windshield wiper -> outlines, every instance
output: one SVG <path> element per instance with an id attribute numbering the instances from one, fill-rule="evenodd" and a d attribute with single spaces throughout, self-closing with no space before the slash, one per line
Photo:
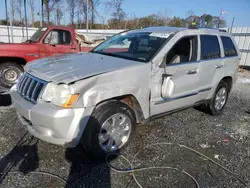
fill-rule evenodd
<path id="1" fill-rule="evenodd" d="M 123 56 L 120 56 L 116 54 L 112 53 L 104 52 L 94 51 L 90 51 L 90 52 L 99 54 L 111 56 L 115 57 L 119 57 L 123 58 Z"/>
<path id="2" fill-rule="evenodd" d="M 96 51 L 90 51 L 91 53 L 95 53 L 99 54 L 104 55 L 115 57 L 121 58 L 124 59 L 132 60 L 135 61 L 144 62 L 146 61 L 141 59 L 129 57 L 120 55 L 113 53 L 102 52 Z"/>
<path id="3" fill-rule="evenodd" d="M 102 52 L 94 51 L 90 50 L 92 51 L 88 51 L 92 53 L 102 54 Z"/>

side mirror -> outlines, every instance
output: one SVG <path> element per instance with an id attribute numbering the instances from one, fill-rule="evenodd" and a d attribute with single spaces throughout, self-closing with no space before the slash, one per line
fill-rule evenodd
<path id="1" fill-rule="evenodd" d="M 161 94 L 164 99 L 168 99 L 171 98 L 172 95 L 175 88 L 175 85 L 171 78 L 172 75 L 164 75 L 163 78 L 162 90 L 161 91 L 162 93 Z"/>

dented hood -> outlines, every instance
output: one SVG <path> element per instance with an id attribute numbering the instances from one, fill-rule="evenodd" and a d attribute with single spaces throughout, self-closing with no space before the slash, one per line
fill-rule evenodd
<path id="1" fill-rule="evenodd" d="M 82 79 L 104 73 L 126 68 L 137 65 L 142 63 L 135 61 L 118 58 L 99 54 L 92 53 L 88 52 L 89 53 L 82 53 L 74 54 L 62 55 L 40 59 L 29 63 L 25 67 L 25 71 L 36 77 L 37 77 L 46 81 L 52 81 L 56 83 L 66 83 L 66 84 Z"/>

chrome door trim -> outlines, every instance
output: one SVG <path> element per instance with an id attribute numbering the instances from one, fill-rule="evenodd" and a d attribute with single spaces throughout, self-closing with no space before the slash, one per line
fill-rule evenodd
<path id="1" fill-rule="evenodd" d="M 155 105 L 157 105 L 172 101 L 188 97 L 196 95 L 202 92 L 208 91 L 212 89 L 212 87 L 208 87 L 210 88 L 205 88 L 201 89 L 197 92 L 194 92 L 189 94 L 183 95 L 176 97 L 168 99 L 164 99 L 159 101 L 155 101 L 154 104 Z"/>

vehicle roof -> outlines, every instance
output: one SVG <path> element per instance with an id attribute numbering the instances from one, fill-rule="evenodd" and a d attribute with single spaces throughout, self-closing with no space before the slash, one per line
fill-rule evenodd
<path id="1" fill-rule="evenodd" d="M 149 27 L 135 30 L 132 32 L 148 32 L 165 33 L 176 33 L 182 31 L 186 31 L 190 32 L 194 34 L 202 33 L 207 34 L 207 33 L 212 34 L 228 35 L 231 35 L 227 32 L 223 31 L 219 29 L 213 28 L 200 28 L 194 29 L 178 27 L 158 26 L 160 27 Z"/>
<path id="2" fill-rule="evenodd" d="M 140 33 L 141 32 L 148 32 L 163 33 L 175 33 L 179 31 L 186 30 L 186 28 L 176 27 L 158 26 L 160 27 L 148 27 L 140 29 L 131 30 L 130 32 Z"/>
<path id="3" fill-rule="evenodd" d="M 161 27 L 149 27 L 141 29 L 142 31 L 151 32 L 165 32 L 167 33 L 172 32 L 176 32 L 188 29 L 186 28 L 177 27 L 173 27 L 161 26 L 163 27 L 159 26 Z"/>
<path id="4" fill-rule="evenodd" d="M 70 30 L 74 30 L 74 27 L 70 26 L 58 26 L 54 25 L 46 26 L 46 25 L 42 27 L 44 27 L 54 29 L 63 29 Z"/>

